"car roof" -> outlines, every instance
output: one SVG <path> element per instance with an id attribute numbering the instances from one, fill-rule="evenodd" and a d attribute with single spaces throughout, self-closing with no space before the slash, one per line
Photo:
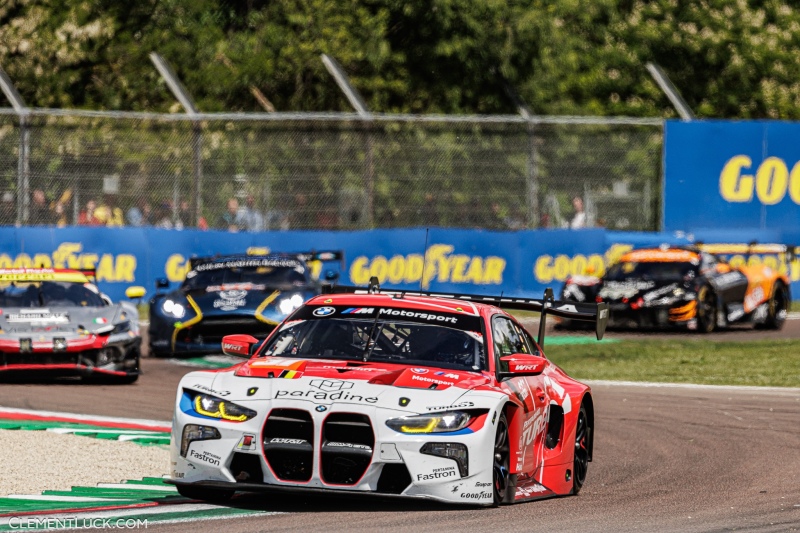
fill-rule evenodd
<path id="1" fill-rule="evenodd" d="M 459 313 L 478 316 L 495 313 L 508 314 L 496 306 L 452 298 L 412 295 L 402 295 L 402 297 L 392 294 L 379 293 L 373 294 L 337 293 L 339 294 L 324 294 L 316 296 L 308 301 L 305 305 L 336 305 L 365 307 L 369 306 L 398 307 L 419 310 Z"/>
<path id="2" fill-rule="evenodd" d="M 13 268 L 11 269 L 0 269 L 0 283 L 16 281 L 24 282 L 47 281 L 65 282 L 86 283 L 91 281 L 85 272 L 79 270 L 69 269 L 37 268 Z"/>

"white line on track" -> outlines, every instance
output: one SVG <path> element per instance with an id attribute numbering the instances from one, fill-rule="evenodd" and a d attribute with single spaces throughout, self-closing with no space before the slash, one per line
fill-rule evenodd
<path id="1" fill-rule="evenodd" d="M 625 381 L 599 380 L 581 380 L 585 383 L 591 386 L 621 386 L 647 388 L 679 388 L 701 390 L 706 390 L 750 392 L 774 392 L 785 393 L 791 395 L 800 395 L 800 388 L 784 387 L 717 385 L 677 383 L 641 382 Z"/>

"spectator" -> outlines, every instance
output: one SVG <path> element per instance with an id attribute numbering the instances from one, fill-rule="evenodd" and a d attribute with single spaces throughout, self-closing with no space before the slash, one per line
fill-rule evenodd
<path id="1" fill-rule="evenodd" d="M 240 211 L 239 216 L 243 229 L 255 232 L 264 230 L 264 216 L 255 208 L 255 197 L 252 195 L 248 195 L 246 199 L 246 204 Z"/>
<path id="2" fill-rule="evenodd" d="M 241 217 L 239 211 L 239 204 L 237 198 L 230 198 L 227 202 L 226 211 L 220 216 L 219 227 L 226 229 L 231 232 L 238 232 L 243 226 Z"/>
<path id="3" fill-rule="evenodd" d="M 14 199 L 14 193 L 7 191 L 2 194 L 2 202 L 0 202 L 0 225 L 4 225 L 8 226 L 15 225 L 16 221 L 16 207 Z"/>
<path id="4" fill-rule="evenodd" d="M 124 225 L 124 219 L 122 209 L 116 206 L 116 199 L 114 194 L 104 194 L 103 203 L 96 208 L 95 212 L 95 216 L 101 223 L 109 227 L 119 227 Z"/>
<path id="5" fill-rule="evenodd" d="M 573 207 L 575 212 L 569 224 L 569 229 L 576 229 L 585 228 L 587 224 L 587 216 L 584 208 L 583 199 L 579 196 L 575 196 L 572 200 Z"/>
<path id="6" fill-rule="evenodd" d="M 35 189 L 32 194 L 32 200 L 29 209 L 29 222 L 33 225 L 46 225 L 52 223 L 53 219 L 52 213 L 47 203 L 44 191 L 40 189 Z"/>
<path id="7" fill-rule="evenodd" d="M 185 228 L 191 226 L 192 219 L 190 206 L 188 201 L 182 200 L 179 204 L 179 208 L 175 216 L 175 229 L 180 230 Z"/>
<path id="8" fill-rule="evenodd" d="M 104 224 L 95 216 L 96 206 L 96 201 L 92 199 L 87 201 L 86 206 L 80 213 L 78 223 L 79 225 L 98 226 Z"/>
<path id="9" fill-rule="evenodd" d="M 149 202 L 144 198 L 140 198 L 137 202 L 137 204 L 129 209 L 126 214 L 126 219 L 129 225 L 136 227 L 151 226 L 153 221 L 153 216 L 152 209 Z"/>
<path id="10" fill-rule="evenodd" d="M 156 209 L 154 219 L 155 220 L 154 227 L 161 229 L 173 229 L 174 227 L 171 214 L 172 210 L 169 202 L 162 202 Z"/>

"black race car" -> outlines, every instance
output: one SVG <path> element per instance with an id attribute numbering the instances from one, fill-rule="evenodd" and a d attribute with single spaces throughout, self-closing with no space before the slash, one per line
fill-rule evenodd
<path id="1" fill-rule="evenodd" d="M 312 266 L 332 261 L 343 262 L 343 251 L 327 251 L 306 253 L 253 255 L 243 254 L 198 258 L 191 259 L 186 279 L 178 289 L 168 293 L 158 292 L 150 301 L 149 347 L 151 356 L 220 353 L 222 336 L 235 333 L 248 334 L 263 339 L 289 314 L 310 298 L 320 293 L 323 283 L 333 283 L 340 274 L 334 270 L 325 270 L 321 281 Z M 169 287 L 166 279 L 157 281 L 157 290 Z"/>
<path id="2" fill-rule="evenodd" d="M 795 249 L 782 244 L 713 244 L 679 247 L 666 246 L 638 249 L 628 252 L 601 277 L 575 276 L 568 278 L 561 294 L 561 299 L 582 302 L 607 302 L 610 310 L 609 327 L 635 327 L 656 328 L 676 326 L 706 332 L 735 323 L 748 323 L 771 329 L 780 329 L 786 318 L 791 299 L 789 280 L 785 272 L 788 264 L 795 256 Z M 774 265 L 744 259 L 754 255 L 775 257 Z M 723 256 L 738 256 L 742 261 L 731 264 Z M 564 319 L 560 324 L 561 328 L 579 326 Z"/>

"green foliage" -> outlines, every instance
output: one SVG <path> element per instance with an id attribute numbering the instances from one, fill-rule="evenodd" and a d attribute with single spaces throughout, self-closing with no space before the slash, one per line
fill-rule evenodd
<path id="1" fill-rule="evenodd" d="M 507 80 L 537 114 L 675 116 L 672 107 L 643 68 L 647 60 L 661 64 L 699 117 L 800 118 L 800 64 L 795 59 L 800 37 L 800 12 L 790 0 L 721 1 L 567 0 L 431 0 L 423 3 L 398 0 L 132 0 L 8 0 L 0 5 L 0 60 L 29 106 L 160 111 L 181 111 L 147 57 L 156 50 L 172 64 L 203 111 L 261 111 L 252 89 L 259 89 L 279 111 L 349 111 L 349 105 L 319 60 L 322 52 L 337 58 L 375 112 L 447 113 L 516 113 L 504 89 Z"/>

